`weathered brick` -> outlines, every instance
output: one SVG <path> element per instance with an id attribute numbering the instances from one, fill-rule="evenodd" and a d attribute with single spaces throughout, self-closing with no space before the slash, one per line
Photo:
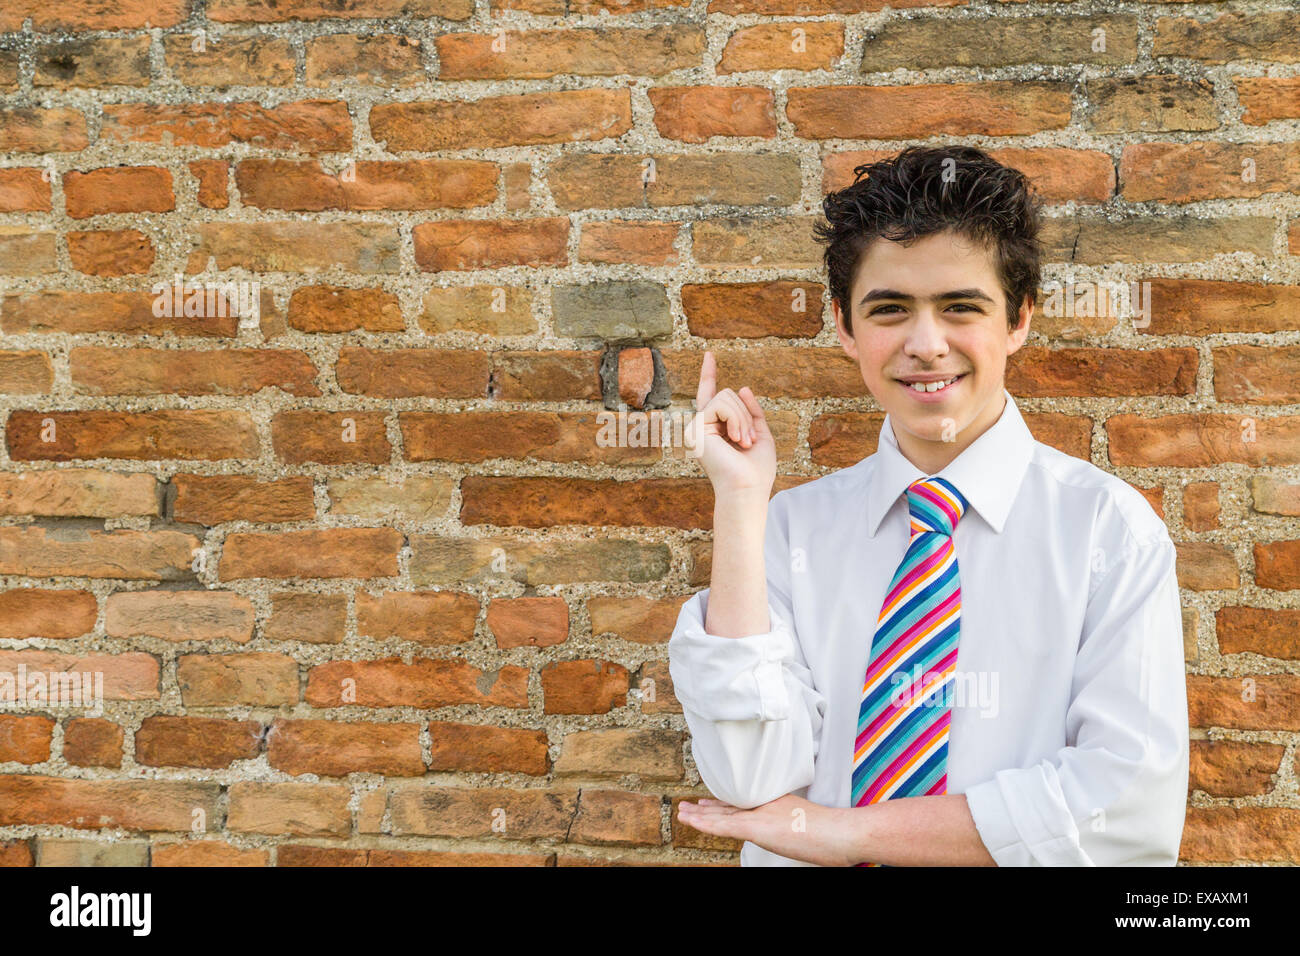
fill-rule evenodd
<path id="1" fill-rule="evenodd" d="M 670 555 L 667 545 L 620 538 L 533 541 L 509 536 L 460 538 L 431 535 L 410 535 L 412 583 L 420 586 L 513 580 L 530 587 L 548 584 L 605 581 L 647 582 L 661 580 L 668 573 Z"/>
<path id="2" fill-rule="evenodd" d="M 412 228 L 416 264 L 421 270 L 435 272 L 455 270 L 491 269 L 525 265 L 534 267 L 568 265 L 567 244 L 571 224 L 565 216 L 522 220 L 445 220 L 421 223 Z"/>
<path id="3" fill-rule="evenodd" d="M 663 842 L 660 832 L 661 799 L 656 795 L 633 793 L 611 790 L 583 789 L 579 794 L 577 811 L 567 837 L 570 842 L 595 845 L 658 846 Z"/>
<path id="4" fill-rule="evenodd" d="M 1300 418 L 1293 416 L 1259 418 L 1198 413 L 1148 417 L 1126 414 L 1111 416 L 1106 423 L 1110 459 L 1113 464 L 1140 467 L 1209 467 L 1226 462 L 1240 462 L 1257 466 L 1300 464 Z"/>
<path id="5" fill-rule="evenodd" d="M 474 349 L 420 349 L 386 350 L 346 347 L 340 349 L 334 373 L 339 387 L 345 393 L 391 398 L 418 396 L 438 398 L 475 398 L 488 396 L 492 357 L 485 351 Z"/>
<path id="6" fill-rule="evenodd" d="M 634 482 L 568 478 L 467 475 L 461 482 L 462 503 L 461 522 L 466 525 L 483 524 L 502 526 L 547 527 L 558 525 L 590 525 L 597 520 L 601 525 L 691 528 L 712 528 L 713 492 L 707 478 L 648 478 Z"/>
<path id="7" fill-rule="evenodd" d="M 6 826 L 43 824 L 81 829 L 121 828 L 130 831 L 189 831 L 193 824 L 195 811 L 201 811 L 210 825 L 218 823 L 217 802 L 221 787 L 216 783 L 160 780 L 112 780 L 66 779 L 32 775 L 0 774 L 0 825 Z"/>
<path id="8" fill-rule="evenodd" d="M 805 71 L 834 69 L 845 49 L 844 23 L 831 21 L 795 21 L 791 22 L 760 23 L 735 30 L 728 37 L 715 71 L 719 76 L 737 72 L 783 70 Z"/>
<path id="9" fill-rule="evenodd" d="M 1121 196 L 1132 202 L 1157 201 L 1181 203 L 1222 198 L 1254 197 L 1275 192 L 1300 192 L 1300 143 L 1242 145 L 1211 142 L 1187 143 L 1138 143 L 1125 146 L 1120 163 Z"/>
<path id="10" fill-rule="evenodd" d="M 402 640 L 433 646 L 460 644 L 473 640 L 476 617 L 479 609 L 479 599 L 471 594 L 448 591 L 411 592 L 407 591 L 390 591 L 374 596 L 359 590 L 356 597 L 357 634 L 373 641 Z"/>
<path id="11" fill-rule="evenodd" d="M 1300 728 L 1300 682 L 1294 674 L 1246 675 L 1238 677 L 1216 677 L 1188 674 L 1188 701 L 1190 727 L 1209 729 L 1215 727 L 1239 730 L 1293 731 Z"/>
<path id="12" fill-rule="evenodd" d="M 431 759 L 429 770 L 493 773 L 511 772 L 537 776 L 546 775 L 550 766 L 547 737 L 545 730 L 474 725 L 447 721 L 432 721 L 428 724 L 431 741 Z"/>
<path id="13" fill-rule="evenodd" d="M 1300 516 L 1300 483 L 1290 483 L 1285 480 L 1263 475 L 1251 476 L 1250 488 L 1253 508 L 1256 512 L 1283 515 Z"/>
<path id="14" fill-rule="evenodd" d="M 333 707 L 351 704 L 367 707 L 393 707 L 408 706 L 431 708 L 461 704 L 523 708 L 527 706 L 528 670 L 522 667 L 507 665 L 491 671 L 484 671 L 461 660 L 418 658 L 408 665 L 398 657 L 363 661 L 332 661 L 310 668 L 304 699 L 314 707 Z"/>
<path id="15" fill-rule="evenodd" d="M 322 86 L 338 82 L 352 82 L 370 85 L 403 86 L 424 82 L 425 77 L 419 38 L 390 34 L 361 36 L 342 34 L 330 34 L 311 38 L 306 42 L 305 77 L 307 85 Z"/>
<path id="16" fill-rule="evenodd" d="M 24 226 L 0 226 L 0 275 L 36 275 L 52 273 L 58 270 L 55 236 L 53 231 L 41 229 L 30 229 Z"/>
<path id="17" fill-rule="evenodd" d="M 0 474 L 0 514 L 23 515 L 118 517 L 133 515 L 161 516 L 158 499 L 156 479 L 150 474 L 129 474 L 91 469 L 69 468 Z M 74 609 L 69 605 L 62 612 L 65 616 Z M 80 619 L 83 615 L 73 612 L 71 618 Z M 46 593 L 24 591 L 11 593 Z"/>
<path id="18" fill-rule="evenodd" d="M 294 55 L 288 39 L 269 35 L 229 36 L 204 40 L 200 49 L 196 49 L 196 38 L 186 34 L 170 34 L 163 38 L 165 60 L 173 78 L 186 86 L 203 87 L 256 86 L 292 86 L 294 78 Z"/>
<path id="19" fill-rule="evenodd" d="M 142 765 L 163 767 L 170 766 L 216 769 L 228 767 L 237 759 L 255 759 L 261 751 L 262 724 L 248 719 L 243 721 L 173 715 L 155 715 L 144 718 L 135 735 L 135 760 Z"/>
<path id="20" fill-rule="evenodd" d="M 102 135 L 104 139 L 124 143 L 153 143 L 168 146 L 195 146 L 212 148 L 237 143 L 268 149 L 296 149 L 311 153 L 349 150 L 352 140 L 352 124 L 346 103 L 336 100 L 309 100 L 264 107 L 254 102 L 155 104 L 134 103 L 106 104 L 103 109 Z"/>
<path id="21" fill-rule="evenodd" d="M 469 208 L 492 203 L 496 199 L 499 168 L 495 163 L 478 160 L 414 160 L 401 162 L 369 161 L 350 163 L 337 175 L 326 173 L 316 161 L 249 159 L 236 164 L 236 182 L 244 204 L 261 208 L 306 211 L 330 209 L 355 210 L 413 210 L 447 208 Z"/>
<path id="22" fill-rule="evenodd" d="M 232 533 L 225 539 L 217 577 L 222 581 L 256 577 L 275 578 L 346 578 L 391 577 L 397 574 L 397 556 L 403 541 L 403 534 L 391 528 L 331 528 L 273 533 Z"/>
<path id="23" fill-rule="evenodd" d="M 39 153 L 73 151 L 85 148 L 89 143 L 85 117 L 79 110 L 62 107 L 49 108 L 12 108 L 0 110 L 0 151 L 16 153 Z"/>
<path id="24" fill-rule="evenodd" d="M 1133 218 L 1113 222 L 1097 217 L 1079 217 L 1046 219 L 1041 235 L 1047 262 L 1074 262 L 1086 264 L 1180 262 L 1200 262 L 1220 253 L 1243 252 L 1267 258 L 1271 256 L 1276 222 L 1265 216 L 1223 216 L 1211 220 L 1184 216 Z"/>
<path id="25" fill-rule="evenodd" d="M 1195 348 L 1176 348 L 1145 350 L 1130 350 L 1115 348 L 1082 348 L 1052 349 L 1040 347 L 1023 347 L 1008 358 L 1005 387 L 1015 395 L 1030 398 L 1034 397 L 1152 395 L 1189 395 L 1195 392 L 1199 358 Z"/>
<path id="26" fill-rule="evenodd" d="M 671 635 L 682 606 L 689 597 L 653 598 L 625 597 L 591 597 L 587 601 L 593 639 L 609 633 L 622 640 L 642 644 L 666 644 Z"/>
<path id="27" fill-rule="evenodd" d="M 122 37 L 98 37 L 91 39 L 71 38 L 45 44 L 38 48 L 35 58 L 34 86 L 56 88 L 125 86 L 147 86 L 150 81 L 149 50 L 151 39 L 148 35 Z"/>
<path id="28" fill-rule="evenodd" d="M 373 139 L 395 152 L 410 150 L 430 152 L 601 140 L 625 134 L 632 126 L 630 92 L 626 89 L 602 89 L 598 88 L 480 98 L 468 103 L 460 100 L 378 104 L 371 108 L 369 120 Z"/>
<path id="29" fill-rule="evenodd" d="M 10 415 L 7 435 L 10 455 L 14 459 L 64 461 L 89 458 L 116 458 L 138 460 L 184 459 L 209 460 L 256 457 L 258 442 L 251 418 L 243 411 L 210 409 L 161 409 L 136 413 L 99 410 L 62 412 L 16 411 Z"/>
<path id="30" fill-rule="evenodd" d="M 421 776 L 425 769 L 419 738 L 420 725 L 411 723 L 384 723 L 338 722 L 330 720 L 293 720 L 277 719 L 271 726 L 267 735 L 267 759 L 270 766 L 293 775 L 309 773 L 327 777 L 342 777 L 354 772 L 382 774 L 386 776 Z"/>
<path id="31" fill-rule="evenodd" d="M 634 75 L 651 77 L 699 66 L 707 47 L 705 30 L 692 24 L 667 24 L 646 28 L 572 28 L 553 30 L 513 30 L 505 34 L 456 32 L 436 37 L 440 80 L 542 79 L 561 74 L 592 76 Z"/>
<path id="32" fill-rule="evenodd" d="M 58 640 L 75 638 L 89 633 L 94 628 L 97 611 L 97 599 L 89 591 L 73 589 L 56 590 L 52 589 L 19 587 L 0 592 L 0 638 L 15 640 L 38 638 Z"/>
<path id="33" fill-rule="evenodd" d="M 1119 65 L 1133 62 L 1137 53 L 1137 18 L 1133 16 L 1074 16 L 992 17 L 984 13 L 973 17 L 894 19 L 866 34 L 859 71 L 863 73 L 886 72 L 902 68 L 913 70 L 959 66 L 995 67 L 1025 63 Z"/>
<path id="34" fill-rule="evenodd" d="M 1249 125 L 1261 125 L 1277 120 L 1291 118 L 1300 118 L 1300 77 L 1232 77 L 1239 101 L 1243 109 L 1242 122 Z"/>
<path id="35" fill-rule="evenodd" d="M 67 576 L 120 579 L 171 580 L 193 580 L 192 560 L 201 543 L 195 535 L 164 529 L 142 532 L 119 529 L 104 532 L 72 529 L 56 531 L 39 527 L 0 526 L 0 573 L 36 577 Z"/>
<path id="36" fill-rule="evenodd" d="M 1137 330 L 1142 333 L 1158 335 L 1206 335 L 1230 332 L 1278 332 L 1288 330 L 1294 323 L 1294 316 L 1300 308 L 1300 285 L 1266 284 L 1212 280 L 1153 278 L 1142 281 L 1149 283 L 1151 315 L 1149 324 Z"/>
<path id="37" fill-rule="evenodd" d="M 668 139 L 692 143 L 705 143 L 715 136 L 774 138 L 777 133 L 774 93 L 761 87 L 713 86 L 679 86 L 675 87 L 652 87 L 647 91 L 654 111 L 654 123 L 660 135 Z M 707 197 L 694 200 L 739 204 L 724 198 Z M 716 161 L 717 157 L 699 157 L 696 159 Z M 647 197 L 657 192 L 647 189 Z"/>
<path id="38" fill-rule="evenodd" d="M 64 727 L 63 759 L 72 766 L 119 768 L 121 764 L 125 734 L 122 726 L 110 720 L 91 718 L 81 718 L 68 721 Z"/>
<path id="39" fill-rule="evenodd" d="M 1184 521 L 1189 530 L 1200 532 L 1219 527 L 1219 486 L 1217 482 L 1194 482 L 1184 486 Z"/>
<path id="40" fill-rule="evenodd" d="M 242 268 L 260 272 L 312 272 L 337 266 L 347 271 L 369 273 L 396 273 L 399 269 L 399 237 L 394 225 L 377 222 L 321 222 L 286 221 L 282 222 L 213 222 L 196 224 L 188 272 L 198 272 L 207 266 L 210 256 L 218 269 Z"/>
<path id="41" fill-rule="evenodd" d="M 51 212 L 51 185 L 41 169 L 25 167 L 0 169 L 0 212 Z"/>
<path id="42" fill-rule="evenodd" d="M 248 652 L 244 653 L 182 655 L 177 660 L 177 681 L 185 707 L 288 706 L 298 702 L 298 665 L 292 658 L 274 653 Z"/>
<path id="43" fill-rule="evenodd" d="M 683 735 L 680 731 L 651 729 L 612 728 L 569 732 L 565 737 L 561 754 L 554 767 L 555 776 L 612 777 L 634 774 L 648 780 L 679 780 L 684 770 L 682 753 Z"/>
<path id="44" fill-rule="evenodd" d="M 568 638 L 569 626 L 568 606 L 561 597 L 494 598 L 489 604 L 486 616 L 487 629 L 496 637 L 497 646 L 501 648 L 526 647 L 549 647 L 563 642 Z"/>
<path id="45" fill-rule="evenodd" d="M 63 175 L 63 185 L 67 213 L 70 218 L 84 218 L 102 214 L 126 212 L 167 212 L 175 207 L 171 172 L 163 167 L 149 166 L 134 167 L 120 166 L 86 172 L 70 171 Z"/>
<path id="46" fill-rule="evenodd" d="M 1174 73 L 1142 76 L 1089 78 L 1085 84 L 1085 125 L 1096 133 L 1126 133 L 1138 131 L 1210 130 L 1219 126 L 1214 100 L 1214 85 L 1207 79 L 1184 79 Z"/>
<path id="47" fill-rule="evenodd" d="M 157 867 L 262 867 L 269 865 L 269 849 L 240 849 L 220 840 L 196 840 L 177 843 L 155 844 L 150 852 L 150 866 Z"/>
<path id="48" fill-rule="evenodd" d="M 69 359 L 71 379 L 79 391 L 92 394 L 252 395 L 264 388 L 276 388 L 290 395 L 314 397 L 321 393 L 314 383 L 317 370 L 306 353 L 290 349 L 240 348 L 194 351 L 176 349 L 114 348 L 88 346 L 71 349 Z"/>
<path id="49" fill-rule="evenodd" d="M 1215 629 L 1220 651 L 1224 654 L 1255 653 L 1267 657 L 1289 660 L 1300 659 L 1300 609 L 1275 609 L 1229 605 L 1219 609 L 1215 616 Z"/>
<path id="50" fill-rule="evenodd" d="M 389 810 L 392 820 L 392 833 L 396 836 L 426 836 L 500 838 L 515 840 L 565 838 L 577 808 L 578 794 L 575 790 L 556 791 L 536 789 L 519 790 L 422 786 L 395 790 L 389 797 Z"/>
<path id="51" fill-rule="evenodd" d="M 72 231 L 66 235 L 70 259 L 77 270 L 87 274 L 107 277 L 148 273 L 156 258 L 151 238 L 137 229 L 120 230 Z"/>
<path id="52" fill-rule="evenodd" d="M 100 0 L 71 0 L 55 5 L 35 0 L 10 0 L 0 12 L 0 30 L 11 33 L 21 28 L 24 19 L 31 17 L 34 29 L 43 32 L 89 30 L 128 30 L 149 27 L 174 27 L 188 16 L 192 0 L 119 0 L 106 4 Z"/>
<path id="53" fill-rule="evenodd" d="M 799 200 L 801 174 L 797 157 L 789 154 L 753 154 L 731 152 L 706 155 L 654 153 L 647 156 L 604 153 L 570 153 L 556 160 L 549 168 L 547 181 L 557 206 L 562 209 L 677 206 L 696 204 L 718 204 L 732 206 L 787 206 Z M 687 102 L 679 107 L 698 124 L 703 124 L 710 110 L 705 106 Z M 688 139 L 692 135 L 683 129 L 665 130 L 664 135 L 672 132 Z"/>
<path id="54" fill-rule="evenodd" d="M 787 91 L 787 116 L 797 136 L 807 139 L 922 139 L 937 135 L 1024 135 L 1068 126 L 1072 103 L 1069 87 L 1063 83 L 1032 81 L 992 81 L 979 83 L 897 86 L 793 87 Z"/>
<path id="55" fill-rule="evenodd" d="M 592 714 L 607 713 L 612 709 L 626 704 L 629 681 L 628 670 L 621 665 L 608 661 L 588 659 L 555 662 L 544 667 L 540 671 L 545 713 L 570 714 Z"/>
<path id="56" fill-rule="evenodd" d="M 1300 810 L 1275 807 L 1202 806 L 1188 808 L 1179 851 L 1180 860 L 1193 863 L 1290 862 L 1300 855 Z"/>
<path id="57" fill-rule="evenodd" d="M 243 644 L 252 639 L 255 611 L 248 597 L 231 592 L 205 591 L 145 590 L 113 593 L 107 597 L 105 603 L 105 633 L 107 637 L 160 639 L 174 642 L 228 640 Z"/>
<path id="58" fill-rule="evenodd" d="M 263 481 L 243 475 L 201 475 L 181 473 L 174 475 L 171 482 L 176 491 L 172 506 L 174 520 L 210 526 L 233 520 L 242 520 L 263 523 L 307 520 L 315 515 L 311 478 L 304 476 L 294 476 L 272 481 Z"/>
<path id="59" fill-rule="evenodd" d="M 1280 590 L 1289 590 L 1300 589 L 1300 540 L 1281 540 L 1268 542 L 1255 542 L 1253 549 L 1256 583 L 1259 587 Z"/>
<path id="60" fill-rule="evenodd" d="M 42 763 L 50 759 L 52 738 L 55 720 L 44 716 L 22 716 L 10 714 L 0 714 L 0 762 L 13 762 L 31 765 Z"/>
<path id="61" fill-rule="evenodd" d="M 372 18 L 385 18 L 411 16 L 465 20 L 474 12 L 473 0 L 214 0 L 208 5 L 207 14 L 210 19 L 220 22 L 237 22 L 275 23 L 293 20 Z"/>
<path id="62" fill-rule="evenodd" d="M 344 639 L 347 619 L 347 597 L 343 595 L 285 592 L 276 592 L 271 595 L 272 608 L 270 617 L 263 628 L 263 636 L 271 640 L 300 641 L 307 643 L 338 644 Z"/>
<path id="63" fill-rule="evenodd" d="M 229 810 L 226 825 L 230 831 L 244 833 L 322 837 L 340 837 L 349 835 L 353 826 L 348 807 L 350 788 L 345 785 L 240 781 L 229 786 Z"/>
<path id="64" fill-rule="evenodd" d="M 1262 60 L 1283 63 L 1295 63 L 1300 61 L 1294 40 L 1295 32 L 1300 26 L 1300 18 L 1295 11 L 1278 10 L 1260 13 L 1229 12 L 1204 22 L 1190 17 L 1161 17 L 1156 20 L 1152 51 L 1153 56 L 1177 56 L 1215 63 L 1243 60 Z"/>

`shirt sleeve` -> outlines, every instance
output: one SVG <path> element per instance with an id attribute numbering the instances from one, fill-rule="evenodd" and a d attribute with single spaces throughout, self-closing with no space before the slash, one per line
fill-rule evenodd
<path id="1" fill-rule="evenodd" d="M 1002 866 L 1176 865 L 1187 803 L 1189 737 L 1185 669 L 1174 545 L 1166 533 L 1146 544 L 1133 546 L 1105 572 L 1088 601 L 1066 716 L 1066 745 L 1051 759 L 1026 768 L 1005 769 L 966 791 L 967 803 L 982 840 L 996 863 Z"/>
<path id="2" fill-rule="evenodd" d="M 710 588 L 697 593 L 683 605 L 669 643 L 670 675 L 692 738 L 693 754 L 703 782 L 719 800 L 747 809 L 807 787 L 812 781 L 827 701 L 815 687 L 799 643 L 790 595 L 791 560 L 781 492 L 770 501 L 764 544 L 770 631 L 736 638 L 708 634 L 704 627 Z"/>

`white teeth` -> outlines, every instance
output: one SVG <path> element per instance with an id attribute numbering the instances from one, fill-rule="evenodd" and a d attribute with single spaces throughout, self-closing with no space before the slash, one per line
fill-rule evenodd
<path id="1" fill-rule="evenodd" d="M 955 381 L 960 375 L 946 381 L 927 383 L 913 383 L 909 386 L 914 390 L 924 392 L 933 392 L 945 387 Z"/>

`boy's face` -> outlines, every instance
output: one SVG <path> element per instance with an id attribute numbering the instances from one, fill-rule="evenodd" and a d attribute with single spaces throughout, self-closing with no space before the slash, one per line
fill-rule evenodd
<path id="1" fill-rule="evenodd" d="M 833 303 L 837 332 L 844 348 L 858 363 L 868 390 L 890 416 L 902 453 L 929 474 L 937 473 L 998 419 L 1004 407 L 1003 389 L 1006 359 L 1022 345 L 1028 333 L 1033 303 L 1021 307 L 1019 327 L 1009 330 L 1006 301 L 994 264 L 993 248 L 948 231 L 921 238 L 908 245 L 877 239 L 860 258 L 851 294 L 853 337 L 845 333 L 838 303 Z M 945 380 L 959 374 L 958 381 L 936 392 L 919 392 L 899 379 Z"/>

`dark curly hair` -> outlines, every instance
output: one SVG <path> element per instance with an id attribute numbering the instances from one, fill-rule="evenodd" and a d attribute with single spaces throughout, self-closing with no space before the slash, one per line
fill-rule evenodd
<path id="1" fill-rule="evenodd" d="M 814 240 L 828 244 L 824 254 L 832 299 L 838 302 L 848 334 L 853 335 L 851 293 L 855 267 L 872 242 L 879 238 L 905 242 L 950 229 L 977 241 L 990 242 L 995 250 L 995 266 L 1006 298 L 1009 327 L 1016 328 L 1019 309 L 1026 297 L 1035 298 L 1041 275 L 1040 202 L 1027 177 L 1019 170 L 1001 164 L 979 149 L 967 146 L 921 147 L 908 147 L 890 159 L 854 167 L 855 183 L 825 196 L 823 203 L 825 218 L 814 223 Z"/>

